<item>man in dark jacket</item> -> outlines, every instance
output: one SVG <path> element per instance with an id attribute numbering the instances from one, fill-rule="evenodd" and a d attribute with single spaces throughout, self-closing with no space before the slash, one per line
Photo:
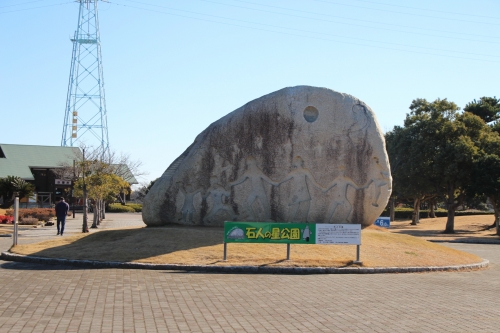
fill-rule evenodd
<path id="1" fill-rule="evenodd" d="M 59 197 L 60 201 L 55 205 L 55 209 L 57 220 L 57 235 L 61 235 L 62 236 L 64 231 L 66 218 L 69 210 L 69 205 L 65 202 L 63 197 Z"/>

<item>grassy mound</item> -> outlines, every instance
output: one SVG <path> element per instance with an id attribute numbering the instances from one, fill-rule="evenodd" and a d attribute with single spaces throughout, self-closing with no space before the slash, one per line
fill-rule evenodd
<path id="1" fill-rule="evenodd" d="M 356 246 L 326 245 L 291 245 L 291 261 L 286 260 L 286 244 L 228 244 L 228 260 L 223 262 L 223 228 L 191 227 L 170 227 L 117 229 L 100 231 L 95 233 L 70 236 L 33 244 L 19 245 L 10 250 L 15 253 L 45 257 L 110 261 L 199 265 L 254 265 L 310 267 L 343 267 L 351 265 L 356 256 Z M 480 257 L 407 235 L 390 233 L 383 229 L 373 226 L 362 230 L 361 259 L 364 267 L 399 267 L 422 266 L 440 266 L 476 263 L 483 261 Z"/>

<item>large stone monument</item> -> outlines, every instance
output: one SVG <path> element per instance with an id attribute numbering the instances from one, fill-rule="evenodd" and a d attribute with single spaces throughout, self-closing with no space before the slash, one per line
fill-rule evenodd
<path id="1" fill-rule="evenodd" d="M 372 110 L 363 102 L 352 96 L 327 89 L 307 86 L 298 86 L 283 89 L 254 100 L 213 123 L 198 136 L 190 147 L 170 165 L 164 173 L 155 183 L 146 197 L 143 208 L 143 220 L 149 226 L 173 224 L 222 226 L 224 221 L 272 221 L 330 223 L 354 223 L 366 226 L 372 224 L 381 213 L 388 201 L 391 191 L 391 176 L 384 138 Z"/>

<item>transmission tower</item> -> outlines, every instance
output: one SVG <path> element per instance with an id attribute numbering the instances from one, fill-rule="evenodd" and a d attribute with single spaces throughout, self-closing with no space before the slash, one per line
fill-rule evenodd
<path id="1" fill-rule="evenodd" d="M 73 47 L 65 114 L 61 146 L 74 146 L 82 144 L 97 146 L 103 153 L 108 151 L 109 147 L 106 106 L 101 53 L 97 0 L 77 0 L 79 7 L 78 27 L 72 39 Z"/>

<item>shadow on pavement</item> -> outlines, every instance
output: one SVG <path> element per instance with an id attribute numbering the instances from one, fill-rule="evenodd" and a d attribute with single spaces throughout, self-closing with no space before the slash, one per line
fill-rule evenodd
<path id="1" fill-rule="evenodd" d="M 483 243 L 487 242 L 495 244 L 497 243 L 500 244 L 500 238 L 494 231 L 486 232 L 474 232 L 467 230 L 455 230 L 455 233 L 444 233 L 443 231 L 437 230 L 400 229 L 392 231 L 395 233 L 408 235 L 422 238 L 429 240 L 436 240 L 445 242 L 447 241 L 452 242 L 456 241 L 474 243 Z"/>
<path id="2" fill-rule="evenodd" d="M 73 270 L 88 269 L 90 268 L 77 267 L 61 265 L 42 264 L 26 262 L 3 262 L 0 266 L 1 269 L 16 270 L 40 271 L 55 270 Z"/>

